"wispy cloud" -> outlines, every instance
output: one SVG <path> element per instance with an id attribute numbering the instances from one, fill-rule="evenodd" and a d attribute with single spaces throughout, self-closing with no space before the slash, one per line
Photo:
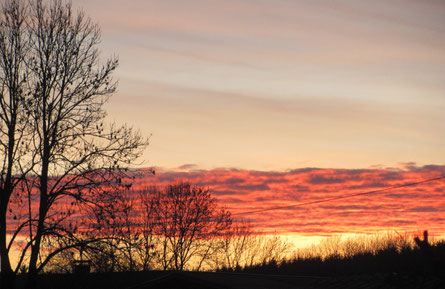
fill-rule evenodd
<path id="1" fill-rule="evenodd" d="M 206 168 L 233 166 L 252 169 L 282 169 L 305 165 L 321 167 L 366 167 L 375 163 L 389 165 L 410 159 L 424 164 L 444 161 L 442 131 L 445 87 L 443 68 L 445 64 L 445 2 L 440 0 L 424 1 L 409 0 L 339 1 L 318 0 L 314 1 L 284 0 L 275 1 L 197 0 L 189 1 L 133 0 L 131 5 L 119 0 L 77 1 L 73 5 L 80 5 L 102 28 L 104 55 L 119 54 L 120 66 L 116 75 L 120 80 L 119 92 L 113 97 L 108 107 L 112 118 L 132 124 L 153 135 L 150 151 L 144 158 L 154 165 L 175 167 L 183 163 L 194 163 Z"/>

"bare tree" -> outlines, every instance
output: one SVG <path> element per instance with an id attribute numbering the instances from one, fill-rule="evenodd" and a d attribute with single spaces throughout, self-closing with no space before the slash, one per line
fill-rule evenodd
<path id="1" fill-rule="evenodd" d="M 75 234 L 79 239 L 77 242 L 80 245 L 59 254 L 63 259 L 57 256 L 51 260 L 48 267 L 50 271 L 61 272 L 64 268 L 59 263 L 66 264 L 66 260 L 74 261 L 73 263 L 77 263 L 74 258 L 92 261 L 92 269 L 96 272 L 133 271 L 147 270 L 159 267 L 156 251 L 156 245 L 159 239 L 154 233 L 154 222 L 152 218 L 153 204 L 146 201 L 148 195 L 143 190 L 140 194 L 134 191 L 131 193 L 123 192 L 113 206 L 113 213 L 106 218 L 103 217 L 104 212 L 100 210 L 88 215 L 82 216 L 89 219 L 84 223 L 91 224 L 95 224 L 93 227 L 95 231 L 100 231 L 100 238 L 86 234 Z M 50 244 L 43 248 L 67 247 L 63 244 L 59 245 Z M 46 243 L 60 240 L 53 237 L 45 239 Z M 83 237 L 83 245 L 80 241 L 80 237 Z M 67 270 L 72 270 L 69 265 Z"/>
<path id="2" fill-rule="evenodd" d="M 212 197 L 210 191 L 202 187 L 190 185 L 192 184 L 184 182 L 172 185 L 168 185 L 164 190 L 159 190 L 153 187 L 151 191 L 152 197 L 150 201 L 154 208 L 152 217 L 156 222 L 154 233 L 162 238 L 158 249 L 163 269 L 183 270 L 194 257 L 200 265 L 209 255 L 213 242 L 209 242 L 212 238 L 219 237 L 223 231 L 227 229 L 231 223 L 230 213 L 226 210 L 217 208 L 216 200 Z"/>
<path id="3" fill-rule="evenodd" d="M 140 238 L 141 242 L 138 248 L 138 256 L 141 263 L 141 267 L 143 271 L 155 268 L 159 264 L 160 256 L 158 249 L 160 242 L 160 236 L 155 234 L 155 229 L 158 224 L 155 214 L 155 210 L 157 209 L 152 193 L 157 191 L 156 188 L 147 188 L 139 192 L 139 207 L 142 211 L 138 213 L 139 217 L 138 220 L 140 228 Z"/>
<path id="4" fill-rule="evenodd" d="M 224 245 L 218 261 L 218 267 L 222 267 L 234 270 L 249 266 L 272 262 L 272 261 L 279 262 L 283 260 L 289 252 L 291 244 L 277 235 L 265 235 L 258 231 L 254 231 L 251 224 L 247 221 L 243 220 L 233 223 L 224 240 Z"/>
<path id="5" fill-rule="evenodd" d="M 7 241 L 7 221 L 10 202 L 14 191 L 31 167 L 26 160 L 28 142 L 29 122 L 24 108 L 29 97 L 26 93 L 26 78 L 28 74 L 26 63 L 29 44 L 26 40 L 25 22 L 27 15 L 27 7 L 22 1 L 8 0 L 1 4 L 0 25 L 0 261 L 1 265 L 0 282 L 2 288 L 12 287 L 14 276 L 9 257 L 10 248 Z"/>
<path id="6" fill-rule="evenodd" d="M 245 266 L 246 259 L 246 255 L 250 246 L 253 233 L 252 227 L 250 223 L 246 221 L 239 222 L 233 223 L 229 233 L 224 239 L 224 244 L 222 253 L 223 257 L 222 263 L 224 267 L 233 269 L 238 268 Z"/>
<path id="7" fill-rule="evenodd" d="M 118 85 L 111 77 L 119 61 L 114 57 L 101 64 L 97 47 L 100 41 L 100 28 L 81 12 L 74 13 L 70 4 L 59 0 L 46 1 L 31 0 L 29 6 L 25 5 L 25 0 L 7 0 L 2 9 L 0 39 L 0 83 L 1 87 L 0 142 L 2 153 L 0 209 L 0 249 L 3 274 L 13 271 L 9 263 L 8 251 L 14 245 L 14 237 L 20 234 L 27 239 L 22 248 L 16 271 L 26 262 L 31 277 L 37 274 L 59 253 L 93 241 L 94 234 L 80 236 L 79 230 L 91 224 L 82 223 L 79 217 L 83 214 L 94 214 L 104 223 L 117 211 L 114 205 L 127 184 L 123 182 L 128 166 L 138 158 L 149 141 L 129 127 L 106 124 L 104 106 Z M 6 213 L 14 191 L 18 201 L 28 206 L 18 205 L 12 211 L 27 208 L 17 220 L 16 230 L 7 246 L 6 241 Z M 41 249 L 44 244 L 49 244 L 43 254 Z"/>
<path id="8" fill-rule="evenodd" d="M 106 126 L 103 121 L 105 117 L 103 105 L 116 88 L 116 84 L 110 76 L 117 66 L 117 59 L 109 59 L 104 66 L 99 63 L 99 53 L 96 47 L 100 40 L 99 28 L 81 13 L 74 16 L 70 4 L 55 0 L 48 6 L 40 0 L 32 3 L 31 11 L 32 51 L 36 56 L 31 62 L 32 91 L 35 95 L 32 113 L 36 133 L 33 141 L 34 149 L 37 153 L 39 161 L 35 170 L 38 180 L 36 185 L 39 191 L 39 208 L 36 218 L 35 231 L 33 235 L 29 264 L 29 274 L 35 274 L 44 266 L 47 260 L 38 263 L 41 239 L 45 237 L 64 236 L 69 234 L 65 218 L 50 213 L 58 199 L 70 197 L 80 208 L 84 207 L 106 205 L 107 210 L 118 192 L 114 186 L 121 184 L 121 168 L 125 167 L 139 156 L 147 141 L 127 127 Z M 113 187 L 105 190 L 105 185 Z M 62 249 L 57 247 L 54 253 Z"/>
<path id="9" fill-rule="evenodd" d="M 113 257 L 117 262 L 115 268 L 112 270 L 123 271 L 139 271 L 144 269 L 146 264 L 145 243 L 146 234 L 144 234 L 145 226 L 140 222 L 143 218 L 145 212 L 139 210 L 136 203 L 137 200 L 135 196 L 127 193 L 122 200 L 122 205 L 123 209 L 113 217 L 115 225 L 111 227 L 112 230 L 107 234 L 109 238 L 104 244 L 108 244 L 108 254 L 112 253 Z"/>
<path id="10" fill-rule="evenodd" d="M 132 194 L 127 194 L 124 201 L 126 207 L 116 217 L 116 223 L 108 241 L 109 253 L 113 248 L 113 254 L 118 261 L 117 270 L 122 271 L 132 271 L 149 270 L 155 268 L 159 268 L 159 255 L 156 250 L 159 243 L 160 237 L 155 234 L 155 228 L 157 225 L 154 215 L 155 205 L 150 194 L 150 190 L 147 189 L 139 191 L 133 191 Z"/>

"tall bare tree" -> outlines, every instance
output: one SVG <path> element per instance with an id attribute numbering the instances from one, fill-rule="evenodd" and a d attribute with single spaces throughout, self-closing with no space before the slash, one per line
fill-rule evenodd
<path id="1" fill-rule="evenodd" d="M 71 4 L 60 0 L 45 1 L 39 0 L 8 0 L 2 7 L 0 39 L 1 66 L 0 77 L 1 92 L 0 101 L 1 108 L 0 137 L 2 154 L 0 210 L 0 247 L 2 272 L 12 272 L 7 251 L 13 247 L 14 237 L 21 233 L 26 239 L 15 271 L 27 261 L 28 275 L 33 276 L 43 269 L 49 261 L 62 251 L 90 242 L 96 236 L 83 234 L 79 239 L 79 227 L 84 228 L 89 225 L 80 221 L 79 216 L 86 213 L 95 214 L 104 223 L 115 211 L 114 205 L 125 187 L 123 180 L 127 167 L 138 158 L 148 143 L 147 139 L 142 137 L 130 127 L 106 123 L 104 105 L 115 91 L 117 84 L 111 76 L 119 64 L 116 58 L 108 59 L 103 65 L 100 60 L 98 46 L 100 39 L 99 27 L 81 12 L 73 13 Z M 28 204 L 17 221 L 16 231 L 7 246 L 6 212 L 8 208 L 13 212 L 25 206 L 19 205 L 11 209 L 11 195 L 17 194 L 17 200 Z M 49 244 L 44 253 L 40 249 Z"/>
<path id="2" fill-rule="evenodd" d="M 27 7 L 22 1 L 8 0 L 1 4 L 0 21 L 0 261 L 1 265 L 0 282 L 1 288 L 7 288 L 12 285 L 14 276 L 9 257 L 10 248 L 8 244 L 7 235 L 8 230 L 7 225 L 8 212 L 11 208 L 9 206 L 14 190 L 30 169 L 29 163 L 25 161 L 25 155 L 29 153 L 28 142 L 29 122 L 24 108 L 29 97 L 26 85 L 28 72 L 26 63 L 29 44 L 26 40 L 26 27 Z"/>
<path id="3" fill-rule="evenodd" d="M 100 40 L 99 27 L 93 23 L 81 12 L 76 15 L 72 12 L 71 4 L 55 0 L 48 5 L 40 0 L 35 0 L 31 6 L 31 48 L 35 58 L 30 61 L 34 98 L 32 115 L 36 133 L 33 139 L 33 145 L 39 160 L 35 172 L 38 177 L 36 185 L 39 191 L 39 203 L 29 262 L 29 271 L 31 275 L 37 273 L 53 255 L 48 255 L 47 259 L 38 263 L 42 238 L 70 234 L 64 217 L 56 217 L 51 211 L 58 200 L 69 197 L 82 208 L 97 206 L 108 209 L 117 191 L 114 186 L 121 185 L 121 168 L 126 167 L 140 155 L 147 141 L 130 128 L 104 124 L 105 112 L 102 107 L 116 88 L 116 83 L 111 77 L 118 64 L 117 59 L 109 59 L 103 66 L 99 61 L 99 53 L 97 46 Z M 64 248 L 56 248 L 55 253 Z M 108 190 L 105 185 L 113 187 Z"/>

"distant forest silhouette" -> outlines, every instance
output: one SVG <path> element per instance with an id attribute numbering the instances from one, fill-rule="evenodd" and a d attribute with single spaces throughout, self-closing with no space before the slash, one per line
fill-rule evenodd
<path id="1" fill-rule="evenodd" d="M 418 237 L 412 238 L 395 234 L 382 238 L 377 235 L 365 237 L 352 238 L 342 242 L 337 238 L 327 239 L 319 245 L 303 250 L 297 251 L 291 259 L 275 260 L 249 266 L 233 268 L 221 268 L 220 271 L 227 272 L 233 271 L 250 273 L 292 274 L 322 276 L 335 276 L 365 274 L 411 274 L 427 276 L 435 276 L 445 279 L 445 239 L 430 243 L 428 239 L 428 234 L 426 230 L 422 239 Z"/>

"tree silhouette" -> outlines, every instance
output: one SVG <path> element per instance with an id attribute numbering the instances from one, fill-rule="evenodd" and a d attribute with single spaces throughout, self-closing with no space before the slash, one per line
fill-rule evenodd
<path id="1" fill-rule="evenodd" d="M 223 245 L 218 262 L 218 267 L 220 267 L 231 270 L 238 270 L 244 267 L 276 261 L 282 260 L 290 250 L 290 244 L 278 236 L 263 235 L 262 232 L 254 231 L 252 226 L 248 221 L 240 220 L 238 222 L 234 222 L 223 240 Z"/>
<path id="2" fill-rule="evenodd" d="M 150 204 L 146 207 L 154 208 L 150 217 L 155 220 L 154 233 L 162 238 L 159 250 L 163 269 L 183 270 L 192 258 L 199 256 L 198 262 L 202 263 L 202 258 L 207 258 L 208 254 L 216 243 L 209 241 L 220 236 L 225 230 L 230 227 L 231 221 L 230 213 L 223 209 L 217 209 L 216 201 L 211 195 L 210 191 L 202 187 L 192 185 L 186 182 L 176 183 L 178 184 L 169 185 L 162 190 L 153 187 L 148 193 L 153 197 L 144 199 Z"/>
<path id="3" fill-rule="evenodd" d="M 2 3 L 0 15 L 0 258 L 1 268 L 0 279 L 1 287 L 12 286 L 14 276 L 9 257 L 10 246 L 7 241 L 7 214 L 10 202 L 14 191 L 30 169 L 30 165 L 27 160 L 29 137 L 29 121 L 25 111 L 26 104 L 30 97 L 26 93 L 26 86 L 28 71 L 26 63 L 29 44 L 26 40 L 25 29 L 26 7 L 21 1 L 8 1 Z"/>
<path id="4" fill-rule="evenodd" d="M 0 248 L 2 259 L 2 272 L 12 272 L 7 252 L 12 245 L 6 246 L 6 213 L 8 206 L 17 221 L 15 235 L 28 236 L 22 248 L 18 266 L 15 271 L 26 261 L 31 278 L 45 267 L 52 258 L 63 251 L 92 241 L 94 234 L 78 238 L 79 225 L 88 226 L 77 222 L 79 214 L 94 214 L 101 220 L 105 220 L 115 212 L 113 205 L 124 187 L 123 178 L 127 167 L 138 158 L 149 142 L 130 127 L 106 123 L 104 105 L 115 90 L 117 83 L 111 77 L 119 62 L 114 57 L 101 64 L 97 46 L 100 41 L 99 27 L 81 12 L 74 14 L 70 3 L 54 0 L 49 3 L 39 0 L 27 2 L 20 0 L 9 0 L 3 6 L 0 51 L 3 62 L 0 83 L 3 89 L 1 99 L 2 109 L 9 114 L 2 114 L 1 139 L 2 150 L 6 152 L 3 162 L 0 211 L 2 215 L 0 226 Z M 14 193 L 19 204 L 13 205 L 10 200 Z M 40 249 L 46 245 L 44 255 Z"/>

